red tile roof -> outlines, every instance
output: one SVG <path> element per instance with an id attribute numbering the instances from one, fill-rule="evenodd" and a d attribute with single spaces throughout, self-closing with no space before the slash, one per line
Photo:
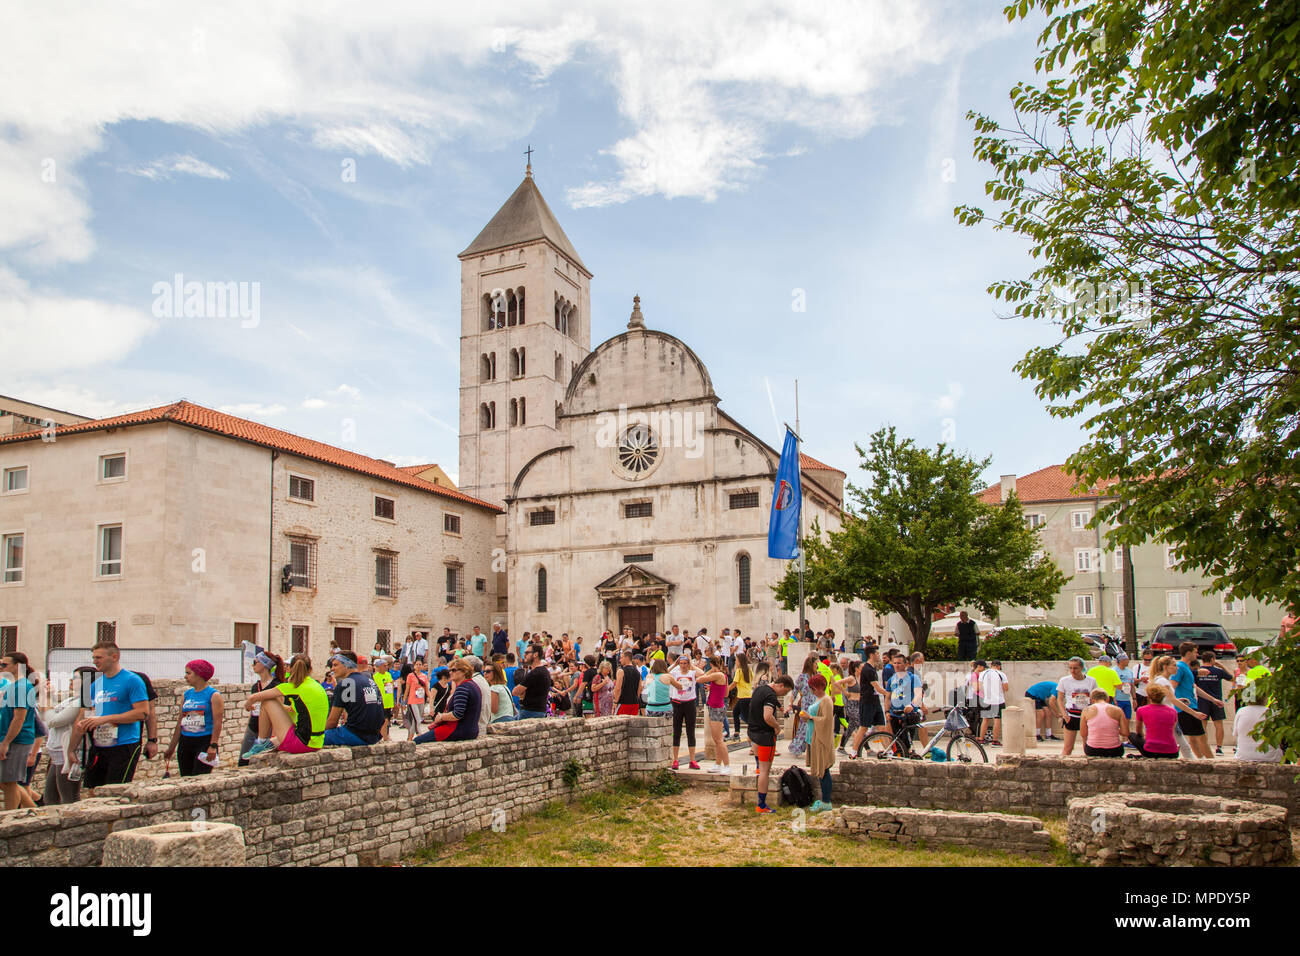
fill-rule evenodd
<path id="1" fill-rule="evenodd" d="M 846 473 L 801 452 L 800 455 L 800 464 L 801 470 L 823 470 L 837 473 L 844 476 Z"/>
<path id="2" fill-rule="evenodd" d="M 55 437 L 105 430 L 118 427 L 167 422 L 194 428 L 306 458 L 497 512 L 504 510 L 500 506 L 416 477 L 406 469 L 400 469 L 385 462 L 182 400 L 172 404 L 113 417 L 56 427 Z M 0 437 L 0 444 L 40 439 L 42 432 L 38 431 Z"/>
<path id="3" fill-rule="evenodd" d="M 1016 483 L 1016 494 L 1022 503 L 1060 501 L 1097 497 L 1113 484 L 1114 480 L 1102 482 L 1096 489 L 1078 488 L 1078 479 L 1066 473 L 1063 465 L 1054 465 L 1017 478 Z M 1001 484 L 992 484 L 978 495 L 987 504 L 997 505 L 1001 503 Z"/>
<path id="4" fill-rule="evenodd" d="M 425 464 L 402 466 L 397 469 L 408 474 L 416 475 L 423 471 L 436 466 L 436 462 Z"/>

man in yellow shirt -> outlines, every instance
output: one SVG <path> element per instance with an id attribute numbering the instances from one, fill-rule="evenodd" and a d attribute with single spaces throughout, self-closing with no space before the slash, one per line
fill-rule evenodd
<path id="1" fill-rule="evenodd" d="M 1112 665 L 1112 659 L 1108 656 L 1101 656 L 1096 665 L 1087 671 L 1087 676 L 1093 678 L 1098 688 L 1104 690 L 1113 703 L 1115 692 L 1122 682 L 1120 675 Z"/>

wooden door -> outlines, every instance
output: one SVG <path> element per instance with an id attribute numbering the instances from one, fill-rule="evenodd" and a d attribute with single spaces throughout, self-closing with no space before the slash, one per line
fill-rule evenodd
<path id="1" fill-rule="evenodd" d="M 652 606 L 633 606 L 619 608 L 619 629 L 630 627 L 635 637 L 639 637 L 654 633 L 656 626 L 656 608 Z"/>

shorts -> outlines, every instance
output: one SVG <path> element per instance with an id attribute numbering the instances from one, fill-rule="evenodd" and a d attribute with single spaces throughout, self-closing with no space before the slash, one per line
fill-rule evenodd
<path id="1" fill-rule="evenodd" d="M 615 714 L 618 715 L 637 716 L 640 708 L 638 704 L 619 704 L 616 709 Z"/>
<path id="2" fill-rule="evenodd" d="M 1180 729 L 1185 737 L 1204 736 L 1205 732 L 1204 722 L 1193 715 L 1186 713 L 1180 709 L 1178 712 L 1178 725 Z"/>
<path id="3" fill-rule="evenodd" d="M 1035 710 L 1041 710 L 1047 708 L 1048 703 L 1027 693 L 1026 692 L 1025 697 L 1033 701 Z"/>
<path id="4" fill-rule="evenodd" d="M 775 745 L 767 746 L 757 744 L 753 744 L 754 752 L 758 763 L 770 763 L 774 760 Z"/>
<path id="5" fill-rule="evenodd" d="M 874 698 L 866 707 L 860 707 L 860 726 L 869 728 L 884 725 L 885 721 L 883 709 L 880 704 L 878 698 Z"/>
<path id="6" fill-rule="evenodd" d="M 996 719 L 1001 717 L 1005 706 L 1005 702 L 994 704 L 990 703 L 979 706 L 979 713 L 982 718 L 989 719 Z"/>
<path id="7" fill-rule="evenodd" d="M 1124 756 L 1124 748 L 1122 745 L 1115 748 L 1097 748 L 1085 744 L 1084 749 L 1085 756 L 1117 758 Z"/>
<path id="8" fill-rule="evenodd" d="M 1132 708 L 1131 701 L 1123 700 L 1114 700 L 1114 705 L 1121 709 L 1127 718 L 1132 719 Z"/>
<path id="9" fill-rule="evenodd" d="M 0 783 L 13 784 L 27 784 L 27 760 L 35 744 L 10 744 L 6 758 L 0 764 Z"/>
<path id="10" fill-rule="evenodd" d="M 707 707 L 708 715 L 709 720 L 720 724 L 726 722 L 727 710 L 725 706 L 721 707 Z"/>
<path id="11" fill-rule="evenodd" d="M 317 752 L 318 748 L 312 748 L 302 743 L 294 729 L 289 729 L 282 743 L 277 748 L 278 752 L 288 754 L 300 754 Z"/>
<path id="12" fill-rule="evenodd" d="M 1225 712 L 1223 707 L 1203 700 L 1198 702 L 1198 707 L 1202 713 L 1207 714 L 1209 720 L 1216 721 L 1221 721 L 1225 719 Z"/>
<path id="13" fill-rule="evenodd" d="M 84 773 L 82 784 L 85 789 L 92 789 L 109 784 L 128 783 L 132 781 L 138 760 L 143 748 L 142 742 L 138 741 L 134 743 L 105 747 L 92 746 L 89 764 Z"/>
<path id="14" fill-rule="evenodd" d="M 1068 718 L 1064 724 L 1064 730 L 1077 732 L 1080 728 L 1080 722 L 1081 714 L 1070 713 L 1068 712 Z"/>

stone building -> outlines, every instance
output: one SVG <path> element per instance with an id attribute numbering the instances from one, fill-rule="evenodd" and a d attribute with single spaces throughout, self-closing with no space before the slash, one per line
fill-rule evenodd
<path id="1" fill-rule="evenodd" d="M 725 625 L 753 634 L 795 625 L 795 615 L 777 607 L 770 586 L 784 576 L 787 562 L 767 558 L 767 527 L 779 453 L 721 409 L 706 365 L 683 341 L 647 326 L 637 298 L 625 331 L 591 349 L 590 282 L 592 278 L 529 174 L 461 256 L 462 288 L 460 486 L 465 492 L 506 504 L 500 532 L 509 563 L 501 590 L 507 594 L 510 632 L 539 630 L 590 637 L 629 625 L 638 633 L 666 630 L 672 624 L 715 632 Z M 805 526 L 818 517 L 823 527 L 838 527 L 845 474 L 804 455 Z M 865 604 L 807 612 L 815 630 L 833 627 L 840 635 L 882 637 L 884 624 Z"/>
<path id="2" fill-rule="evenodd" d="M 1044 622 L 1092 632 L 1108 625 L 1121 634 L 1124 626 L 1123 551 L 1106 549 L 1105 535 L 1111 526 L 1087 527 L 1099 508 L 1114 499 L 1103 488 L 1083 489 L 1057 464 L 1024 476 L 1006 475 L 979 496 L 985 503 L 997 505 L 1015 491 L 1029 525 L 1040 528 L 1040 541 L 1065 575 L 1071 576 L 1051 609 L 1001 606 L 998 620 L 1002 625 Z M 1138 638 L 1148 637 L 1161 622 L 1209 622 L 1222 624 L 1235 640 L 1250 639 L 1256 642 L 1276 636 L 1284 612 L 1280 606 L 1249 599 L 1234 599 L 1224 594 L 1203 594 L 1211 581 L 1201 573 L 1175 570 L 1175 546 L 1157 542 L 1149 542 L 1131 549 Z"/>
<path id="3" fill-rule="evenodd" d="M 378 640 L 393 645 L 412 630 L 448 626 L 461 631 L 490 620 L 497 604 L 492 552 L 498 507 L 407 473 L 391 464 L 182 401 L 151 410 L 0 438 L 0 472 L 5 486 L 21 486 L 0 494 L 0 646 L 24 651 L 41 668 L 49 647 L 88 647 L 98 639 L 111 637 L 124 647 L 232 647 L 246 639 L 284 654 L 303 650 L 321 662 L 331 639 L 365 652 Z"/>

